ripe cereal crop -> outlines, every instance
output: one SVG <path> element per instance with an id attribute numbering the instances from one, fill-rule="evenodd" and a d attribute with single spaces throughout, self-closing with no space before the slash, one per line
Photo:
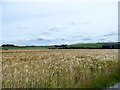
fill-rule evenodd
<path id="1" fill-rule="evenodd" d="M 2 88 L 97 88 L 104 88 L 111 85 L 116 82 L 118 82 L 117 80 L 118 76 L 116 72 L 118 71 L 118 50 L 116 49 L 57 49 L 51 50 L 47 49 L 45 50 L 10 50 L 4 51 L 6 50 L 1 51 L 2 53 L 2 80 Z"/>

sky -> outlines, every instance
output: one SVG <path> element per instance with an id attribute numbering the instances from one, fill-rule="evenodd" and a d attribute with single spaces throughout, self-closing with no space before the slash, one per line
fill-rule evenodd
<path id="1" fill-rule="evenodd" d="M 1 36 L 0 40 L 0 44 L 6 44 L 25 45 L 44 45 L 65 44 L 81 43 L 96 42 L 107 42 L 118 41 L 118 1 L 116 0 L 1 0 L 0 7 L 0 22 L 0 27 L 2 33 L 0 35 Z"/>

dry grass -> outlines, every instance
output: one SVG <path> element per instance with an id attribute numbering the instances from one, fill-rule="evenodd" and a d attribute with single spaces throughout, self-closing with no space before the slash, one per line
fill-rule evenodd
<path id="1" fill-rule="evenodd" d="M 71 50 L 67 50 L 69 49 L 65 50 L 14 50 L 2 51 L 2 73 L 3 71 L 2 86 L 4 88 L 33 88 L 50 87 L 54 88 L 54 87 L 58 88 L 59 87 L 64 87 L 62 88 L 69 87 L 80 87 L 78 88 L 85 87 L 90 87 L 91 86 L 93 81 L 98 79 L 101 75 L 105 75 L 109 77 L 115 69 L 117 65 L 118 61 L 118 50 L 113 50 L 115 49 L 109 50 L 94 50 L 85 49 L 79 50 L 81 49 Z"/>

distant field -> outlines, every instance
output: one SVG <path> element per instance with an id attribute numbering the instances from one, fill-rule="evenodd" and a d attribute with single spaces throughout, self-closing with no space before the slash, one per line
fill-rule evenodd
<path id="1" fill-rule="evenodd" d="M 5 47 L 7 48 L 1 47 L 0 48 L 0 49 L 5 50 L 5 49 L 10 50 L 32 50 L 45 49 L 49 49 L 47 47 L 37 46 L 34 47 L 30 46 L 15 46 L 13 47 L 9 46 Z"/>
<path id="2" fill-rule="evenodd" d="M 0 49 L 5 50 L 33 50 L 48 49 L 102 49 L 103 47 L 101 46 L 108 45 L 116 44 L 118 42 L 108 42 L 104 43 L 80 43 L 63 46 L 61 45 L 55 45 L 41 46 L 22 46 L 8 45 L 10 44 L 6 45 L 3 44 L 3 46 L 0 46 Z M 120 48 L 120 46 L 118 48 L 117 46 L 116 49 Z M 116 47 L 113 48 L 114 50 L 115 48 Z"/>
<path id="3" fill-rule="evenodd" d="M 118 70 L 120 70 L 118 67 L 118 50 L 116 49 L 98 49 L 90 49 L 62 49 L 58 50 L 56 49 L 52 50 L 48 49 L 44 49 L 40 50 L 5 50 L 1 51 L 2 53 L 2 74 L 3 72 L 2 84 L 3 88 L 40 88 L 44 87 L 57 88 L 104 88 L 110 86 L 115 83 L 120 81 L 119 76 Z"/>

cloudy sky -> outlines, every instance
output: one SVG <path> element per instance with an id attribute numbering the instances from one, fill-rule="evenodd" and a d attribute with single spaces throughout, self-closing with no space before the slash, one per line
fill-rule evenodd
<path id="1" fill-rule="evenodd" d="M 2 15 L 0 19 L 1 22 L 0 26 L 2 30 L 2 35 L 0 34 L 1 37 L 0 42 L 2 44 L 9 44 L 7 43 L 18 45 L 41 45 L 62 44 L 70 44 L 74 43 L 93 42 L 103 42 L 118 41 L 118 1 L 116 0 L 19 0 L 3 0 L 0 4 L 0 15 Z"/>

